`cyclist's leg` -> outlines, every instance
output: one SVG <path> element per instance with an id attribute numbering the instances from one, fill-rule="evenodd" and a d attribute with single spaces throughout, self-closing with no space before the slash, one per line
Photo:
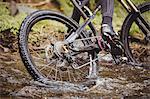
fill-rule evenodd
<path id="1" fill-rule="evenodd" d="M 98 77 L 97 74 L 97 62 L 94 61 L 94 63 L 93 61 L 91 65 L 90 63 L 90 67 L 88 77 L 87 75 L 86 79 L 87 77 L 90 82 L 89 82 L 90 84 L 92 80 L 92 83 L 94 81 L 95 82 L 96 81 Z M 73 19 L 78 23 L 79 23 L 81 14 L 80 15 L 80 11 L 75 7 L 74 8 L 72 16 L 72 20 Z M 92 55 L 92 59 L 95 59 L 95 57 L 93 57 L 97 55 L 94 55 L 95 53 L 94 51 L 94 54 L 92 53 L 88 53 Z M 85 5 L 89 7 L 89 2 Z M 81 2 L 85 0 L 80 0 Z"/>
<path id="2" fill-rule="evenodd" d="M 112 21 L 114 9 L 114 0 L 101 0 L 102 10 L 102 15 L 103 21 L 102 19 L 102 24 L 107 24 L 111 26 L 112 26 Z"/>
<path id="3" fill-rule="evenodd" d="M 112 23 L 114 10 L 114 0 L 101 0 L 102 12 L 102 20 L 103 18 L 102 23 L 102 29 L 101 27 L 102 38 L 108 43 L 106 44 L 110 44 L 111 48 L 111 54 L 116 57 L 121 57 L 123 53 L 123 49 L 121 45 L 119 44 L 121 44 L 119 40 L 118 34 L 114 32 Z"/>
<path id="4" fill-rule="evenodd" d="M 114 35 L 115 34 L 112 27 L 112 23 L 114 10 L 114 0 L 101 0 L 102 12 L 102 27 L 104 27 L 104 31 L 106 27 L 109 29 L 106 29 L 110 31 L 106 31 L 110 33 L 108 34 Z"/>
<path id="5" fill-rule="evenodd" d="M 77 22 L 78 24 L 80 19 L 80 14 L 79 10 L 75 7 L 74 6 L 73 12 L 71 18 Z"/>
<path id="6" fill-rule="evenodd" d="M 74 6 L 73 12 L 71 18 L 73 19 L 78 23 L 79 23 L 81 14 L 80 15 L 80 11 L 75 7 Z M 89 6 L 89 2 L 85 5 L 88 6 Z M 85 0 L 79 0 L 81 2 Z"/>

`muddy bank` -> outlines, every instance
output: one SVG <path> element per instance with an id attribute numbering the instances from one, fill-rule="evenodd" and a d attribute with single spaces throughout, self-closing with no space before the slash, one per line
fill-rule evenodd
<path id="1" fill-rule="evenodd" d="M 0 98 L 16 98 L 20 99 L 25 98 L 80 98 L 101 98 L 99 97 L 108 98 L 112 97 L 115 98 L 123 98 L 121 97 L 128 98 L 144 98 L 146 99 L 150 98 L 150 72 L 148 69 L 138 68 L 133 67 L 124 65 L 122 66 L 102 66 L 100 67 L 99 76 L 100 78 L 95 86 L 88 88 L 82 84 L 76 85 L 61 83 L 52 83 L 52 81 L 50 86 L 45 86 L 40 83 L 33 81 L 30 76 L 27 72 L 22 63 L 19 55 L 16 51 L 15 53 L 0 53 Z"/>

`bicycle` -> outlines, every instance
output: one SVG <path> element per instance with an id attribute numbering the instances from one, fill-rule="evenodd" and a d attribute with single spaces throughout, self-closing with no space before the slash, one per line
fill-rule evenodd
<path id="1" fill-rule="evenodd" d="M 76 0 L 71 0 L 74 6 L 78 8 L 84 20 L 84 24 L 80 25 L 70 18 L 58 12 L 44 10 L 35 12 L 26 17 L 22 24 L 20 28 L 19 41 L 19 51 L 23 62 L 27 70 L 33 79 L 43 83 L 47 83 L 49 81 L 59 81 L 75 83 L 84 82 L 87 78 L 91 78 L 96 76 L 96 72 L 97 68 L 96 66 L 98 59 L 97 55 L 99 51 L 104 50 L 105 46 L 109 47 L 103 40 L 100 35 L 97 35 L 97 31 L 91 21 L 95 18 L 96 13 L 102 8 L 98 2 L 98 4 L 93 12 L 87 7 L 85 5 L 88 0 L 86 0 L 82 3 Z M 122 55 L 128 57 L 127 63 L 140 66 L 146 65 L 150 65 L 149 62 L 148 57 L 150 57 L 150 46 L 149 48 L 150 40 L 150 28 L 149 19 L 148 15 L 150 15 L 150 1 L 137 6 L 129 0 L 118 0 L 128 13 L 128 15 L 123 23 L 121 31 L 121 35 L 120 39 L 122 43 L 118 42 L 122 45 L 125 50 L 123 50 L 124 54 Z M 142 38 L 137 37 L 131 34 L 134 26 L 137 26 L 140 32 L 139 35 L 143 35 Z M 121 59 L 114 58 L 115 62 L 118 63 L 122 61 Z M 86 29 L 87 25 L 91 32 L 87 32 Z M 137 54 L 137 49 L 142 50 L 142 53 L 138 52 Z M 108 48 L 108 50 L 110 53 L 112 48 Z M 143 59 L 139 58 L 144 55 Z M 136 55 L 141 54 L 138 56 Z"/>

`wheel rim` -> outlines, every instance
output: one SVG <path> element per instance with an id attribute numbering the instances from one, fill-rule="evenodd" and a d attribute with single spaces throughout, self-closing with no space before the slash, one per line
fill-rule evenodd
<path id="1" fill-rule="evenodd" d="M 35 68 L 39 73 L 41 75 L 45 78 L 49 80 L 58 81 L 65 81 L 73 83 L 79 82 L 83 82 L 85 79 L 87 75 L 88 71 L 88 67 L 84 67 L 80 69 L 76 70 L 71 67 L 72 64 L 69 64 L 62 59 L 61 60 L 55 52 L 54 54 L 54 46 L 56 42 L 58 46 L 58 42 L 62 42 L 67 34 L 68 27 L 67 26 L 64 21 L 64 24 L 63 24 L 55 20 L 51 20 L 50 19 L 46 20 L 43 20 L 36 23 L 31 26 L 28 37 L 28 43 L 27 47 L 32 60 L 32 64 L 36 67 Z M 78 59 L 78 60 L 82 59 L 81 55 L 82 56 L 85 56 L 85 53 L 82 55 L 84 53 L 81 53 L 80 59 Z M 63 67 L 58 66 L 64 64 L 66 65 Z M 80 43 L 82 43 L 81 41 Z M 86 54 L 87 55 L 87 52 Z"/>
<path id="2" fill-rule="evenodd" d="M 145 65 L 149 65 L 150 63 L 150 41 L 145 38 L 146 37 L 144 33 L 140 29 L 134 21 L 129 31 L 128 38 L 128 45 L 130 46 L 128 46 L 130 49 L 130 53 L 132 53 L 133 60 L 134 60 L 139 63 L 143 63 Z M 147 12 L 144 12 L 141 14 L 142 16 L 149 25 L 150 27 L 150 16 L 149 18 L 150 14 L 150 11 L 145 11 Z"/>

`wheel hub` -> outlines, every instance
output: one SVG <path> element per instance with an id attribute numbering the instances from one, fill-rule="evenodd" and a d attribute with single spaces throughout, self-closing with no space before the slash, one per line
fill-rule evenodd
<path id="1" fill-rule="evenodd" d="M 63 54 L 64 52 L 63 48 L 65 44 L 64 42 L 59 41 L 55 43 L 54 46 L 54 53 L 59 57 L 63 58 Z"/>

